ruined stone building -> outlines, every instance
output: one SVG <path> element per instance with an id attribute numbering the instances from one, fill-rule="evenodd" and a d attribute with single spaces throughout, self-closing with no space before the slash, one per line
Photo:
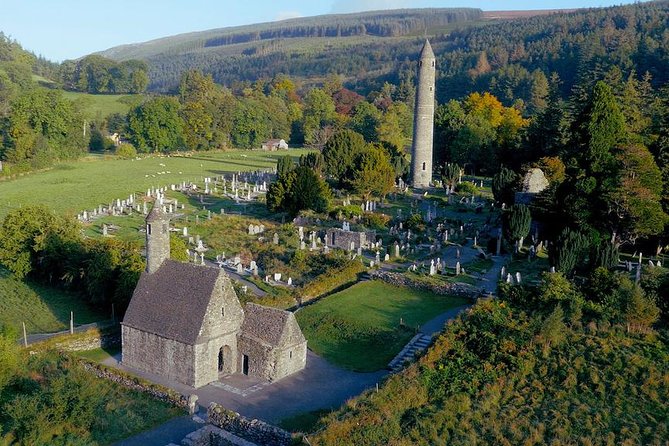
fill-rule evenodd
<path id="1" fill-rule="evenodd" d="M 549 186 L 549 182 L 540 168 L 532 168 L 527 170 L 522 182 L 521 192 L 515 192 L 515 203 L 528 205 L 533 201 L 535 197 Z"/>
<path id="2" fill-rule="evenodd" d="M 359 248 L 368 249 L 376 240 L 376 231 L 350 231 L 338 228 L 329 228 L 326 232 L 325 242 L 328 247 L 335 248 L 339 248 L 345 250 L 354 250 Z"/>
<path id="3" fill-rule="evenodd" d="M 426 40 L 419 57 L 415 104 L 411 170 L 412 176 L 412 186 L 416 188 L 428 188 L 432 181 L 433 145 L 433 135 L 435 100 L 435 79 L 436 75 L 435 56 L 428 40 Z"/>
<path id="4" fill-rule="evenodd" d="M 127 366 L 160 375 L 197 388 L 217 380 L 221 375 L 239 373 L 271 381 L 279 379 L 303 369 L 306 364 L 307 343 L 292 313 L 249 303 L 243 309 L 227 275 L 222 269 L 170 260 L 169 239 L 169 219 L 156 204 L 146 220 L 147 268 L 140 278 L 122 323 L 122 362 Z"/>

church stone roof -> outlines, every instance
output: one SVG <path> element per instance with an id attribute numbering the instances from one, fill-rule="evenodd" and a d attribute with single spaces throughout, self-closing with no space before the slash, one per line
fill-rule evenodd
<path id="1" fill-rule="evenodd" d="M 124 325 L 191 345 L 197 343 L 199 332 L 205 317 L 206 311 L 220 274 L 225 274 L 216 268 L 170 260 L 166 260 L 154 274 L 142 273 L 123 320 Z"/>
<path id="2" fill-rule="evenodd" d="M 244 309 L 245 315 L 241 330 L 243 336 L 249 336 L 274 347 L 281 347 L 295 345 L 305 341 L 305 339 L 298 326 L 293 313 L 275 308 L 266 307 L 252 303 L 247 303 Z"/>

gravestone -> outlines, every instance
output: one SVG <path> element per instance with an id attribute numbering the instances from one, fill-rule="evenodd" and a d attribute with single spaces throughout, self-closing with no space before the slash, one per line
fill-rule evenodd
<path id="1" fill-rule="evenodd" d="M 273 243 L 274 245 L 278 245 L 279 243 L 279 237 L 278 233 L 274 233 L 273 236 Z"/>

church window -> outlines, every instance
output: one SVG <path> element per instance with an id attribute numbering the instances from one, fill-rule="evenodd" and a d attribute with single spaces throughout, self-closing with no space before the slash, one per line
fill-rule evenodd
<path id="1" fill-rule="evenodd" d="M 223 306 L 221 309 L 221 313 L 222 317 L 225 317 L 225 310 Z"/>
<path id="2" fill-rule="evenodd" d="M 149 224 L 147 226 L 147 231 L 148 235 L 151 235 L 152 226 L 153 225 Z"/>
<path id="3" fill-rule="evenodd" d="M 426 169 L 426 164 L 424 161 L 422 164 L 422 170 L 425 171 Z"/>

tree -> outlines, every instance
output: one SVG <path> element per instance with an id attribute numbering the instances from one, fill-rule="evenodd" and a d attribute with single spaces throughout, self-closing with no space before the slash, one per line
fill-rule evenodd
<path id="1" fill-rule="evenodd" d="M 304 166 L 299 166 L 286 174 L 270 185 L 268 191 L 266 200 L 267 206 L 272 212 L 286 212 L 292 215 L 296 215 L 302 210 L 312 210 L 316 212 L 326 212 L 328 208 L 331 197 L 331 192 L 327 184 L 315 171 L 308 167 Z"/>
<path id="2" fill-rule="evenodd" d="M 370 145 L 364 150 L 356 155 L 352 168 L 347 175 L 347 185 L 357 193 L 368 199 L 373 195 L 377 195 L 383 197 L 393 190 L 395 177 L 393 168 L 390 163 L 390 160 L 386 152 L 380 147 Z"/>
<path id="3" fill-rule="evenodd" d="M 565 228 L 555 241 L 550 245 L 549 252 L 549 258 L 552 265 L 566 276 L 570 275 L 580 262 L 589 244 L 586 236 L 578 232 L 573 231 L 569 228 Z"/>
<path id="4" fill-rule="evenodd" d="M 277 163 L 277 178 L 279 179 L 283 177 L 293 170 L 294 164 L 292 157 L 289 155 L 285 155 L 278 158 Z"/>
<path id="5" fill-rule="evenodd" d="M 24 278 L 38 267 L 40 262 L 40 254 L 46 247 L 50 237 L 55 235 L 64 240 L 78 240 L 79 227 L 71 220 L 55 215 L 43 206 L 30 206 L 20 208 L 9 212 L 0 226 L 0 264 L 16 275 L 20 279 Z"/>
<path id="6" fill-rule="evenodd" d="M 450 195 L 458 181 L 460 177 L 462 171 L 461 167 L 457 164 L 453 163 L 448 163 L 442 166 L 441 180 L 446 193 Z"/>
<path id="7" fill-rule="evenodd" d="M 326 92 L 321 89 L 316 88 L 309 91 L 304 100 L 305 104 L 303 114 L 303 128 L 305 145 L 320 145 L 326 142 L 319 137 L 321 129 L 334 124 L 336 117 L 335 105 L 332 99 Z"/>
<path id="8" fill-rule="evenodd" d="M 362 135 L 366 142 L 374 142 L 378 141 L 378 137 L 377 128 L 381 120 L 381 112 L 373 105 L 366 101 L 360 101 L 353 109 L 353 113 L 349 121 L 348 126 L 354 131 Z"/>
<path id="9" fill-rule="evenodd" d="M 523 248 L 523 239 L 529 234 L 531 222 L 531 216 L 529 208 L 527 206 L 520 204 L 516 204 L 504 213 L 505 221 L 504 227 L 507 238 L 515 242 L 515 252 L 517 253 Z"/>
<path id="10" fill-rule="evenodd" d="M 330 176 L 339 180 L 341 183 L 345 173 L 351 170 L 356 156 L 364 150 L 366 146 L 364 139 L 360 134 L 348 129 L 344 129 L 333 134 L 327 141 L 322 151 L 325 164 L 325 173 Z"/>
<path id="11" fill-rule="evenodd" d="M 652 299 L 648 297 L 639 285 L 632 283 L 629 279 L 622 282 L 617 292 L 618 297 L 622 311 L 622 317 L 627 326 L 627 331 L 634 332 L 645 332 L 659 319 L 660 311 Z"/>
<path id="12" fill-rule="evenodd" d="M 497 174 L 493 175 L 492 186 L 492 190 L 496 203 L 513 203 L 515 196 L 515 192 L 518 185 L 519 179 L 518 175 L 513 171 L 502 166 Z"/>
<path id="13" fill-rule="evenodd" d="M 320 175 L 322 175 L 325 164 L 324 159 L 322 154 L 317 152 L 313 152 L 303 155 L 301 155 L 299 161 L 299 165 L 310 168 Z"/>
<path id="14" fill-rule="evenodd" d="M 183 121 L 179 114 L 179 104 L 176 99 L 167 97 L 156 97 L 130 111 L 128 115 L 128 129 L 132 143 L 140 152 L 152 152 L 163 151 L 168 152 L 178 150 L 183 147 Z"/>
<path id="15" fill-rule="evenodd" d="M 619 147 L 614 151 L 618 165 L 618 184 L 612 188 L 605 197 L 608 203 L 609 213 L 615 217 L 610 219 L 610 224 L 614 239 L 619 243 L 634 242 L 640 237 L 649 237 L 661 234 L 669 218 L 662 209 L 661 200 L 663 189 L 662 174 L 650 152 L 643 146 L 636 144 Z"/>
<path id="16" fill-rule="evenodd" d="M 600 80 L 595 85 L 590 100 L 577 118 L 574 125 L 577 145 L 579 150 L 578 157 L 583 165 L 587 165 L 593 174 L 603 174 L 609 170 L 611 165 L 614 161 L 612 149 L 626 141 L 627 135 L 624 117 L 621 112 L 610 87 Z"/>

